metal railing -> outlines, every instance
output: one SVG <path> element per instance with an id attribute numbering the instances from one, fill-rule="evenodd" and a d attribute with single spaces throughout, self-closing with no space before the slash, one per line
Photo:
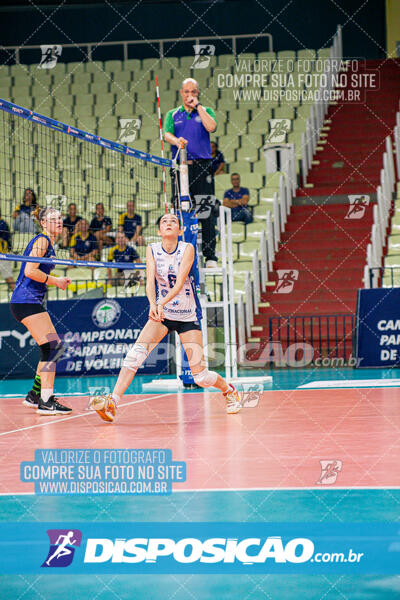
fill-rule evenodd
<path id="1" fill-rule="evenodd" d="M 385 266 L 387 267 L 372 267 L 368 269 L 369 275 L 369 288 L 376 287 L 400 287 L 400 266 L 394 267 Z M 394 275 L 396 271 L 399 273 L 399 276 L 396 283 Z"/>
<path id="2" fill-rule="evenodd" d="M 335 77 L 340 69 L 340 64 L 343 58 L 342 35 L 342 27 L 338 25 L 336 33 L 334 37 L 330 52 L 330 61 L 327 61 L 327 68 L 324 74 L 326 77 L 324 84 L 324 78 L 319 93 L 319 97 L 315 100 L 314 104 L 311 108 L 310 116 L 307 120 L 306 127 L 306 131 L 302 134 L 301 143 L 301 166 L 302 182 L 303 186 L 306 184 L 308 173 L 311 168 L 313 157 L 316 151 L 317 145 L 324 122 L 325 116 L 328 111 L 334 88 Z"/>
<path id="3" fill-rule="evenodd" d="M 268 342 L 279 344 L 281 349 L 286 353 L 291 346 L 293 355 L 299 350 L 311 352 L 311 363 L 317 358 L 325 357 L 332 358 L 340 358 L 347 361 L 353 349 L 356 319 L 354 314 L 345 313 L 341 314 L 313 315 L 269 317 Z"/>
<path id="4" fill-rule="evenodd" d="M 237 40 L 242 39 L 257 39 L 264 38 L 268 39 L 268 47 L 267 51 L 273 51 L 273 39 L 271 33 L 256 33 L 252 34 L 202 36 L 173 38 L 113 41 L 74 43 L 67 43 L 59 44 L 64 48 L 73 48 L 77 49 L 82 48 L 86 49 L 86 55 L 87 61 L 95 60 L 92 55 L 96 49 L 108 46 L 121 46 L 122 50 L 122 60 L 128 60 L 129 56 L 128 47 L 138 45 L 155 45 L 158 49 L 158 58 L 165 58 L 164 45 L 168 43 L 194 42 L 197 45 L 203 42 L 210 42 L 224 40 L 230 40 L 232 53 L 236 56 L 237 52 Z M 24 45 L 22 46 L 6 46 L 2 49 L 13 51 L 15 54 L 15 60 L 16 64 L 20 64 L 20 52 L 24 50 L 30 50 L 41 49 L 41 45 Z"/>
<path id="5" fill-rule="evenodd" d="M 396 181 L 396 173 L 393 148 L 391 137 L 387 136 L 385 142 L 386 149 L 383 155 L 383 166 L 380 172 L 380 184 L 377 189 L 377 202 L 373 208 L 373 223 L 371 233 L 371 242 L 367 245 L 366 261 L 363 280 L 365 289 L 379 287 L 379 277 L 382 264 L 384 249 L 386 245 L 387 233 L 390 222 L 393 205 L 393 193 L 395 189 Z M 400 175 L 400 159 L 399 155 L 400 145 L 400 110 L 396 116 L 396 125 L 394 129 L 394 138 L 396 151 L 397 173 L 397 179 Z"/>

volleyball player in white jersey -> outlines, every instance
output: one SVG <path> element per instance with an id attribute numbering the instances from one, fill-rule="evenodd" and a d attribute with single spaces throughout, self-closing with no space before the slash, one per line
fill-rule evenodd
<path id="1" fill-rule="evenodd" d="M 102 419 L 109 422 L 114 420 L 118 403 L 131 383 L 137 371 L 150 353 L 169 332 L 176 331 L 179 335 L 187 356 L 195 383 L 202 387 L 215 387 L 222 391 L 226 399 L 226 410 L 229 414 L 238 412 L 241 408 L 239 394 L 232 384 L 228 384 L 220 375 L 204 367 L 203 343 L 200 323 L 201 309 L 195 288 L 193 273 L 194 249 L 192 245 L 177 239 L 182 234 L 180 222 L 177 216 L 172 214 L 165 214 L 159 221 L 160 242 L 148 245 L 146 253 L 147 275 L 146 293 L 150 304 L 149 319 L 134 345 L 127 354 L 112 394 L 96 397 L 91 400 L 91 407 L 96 410 Z"/>

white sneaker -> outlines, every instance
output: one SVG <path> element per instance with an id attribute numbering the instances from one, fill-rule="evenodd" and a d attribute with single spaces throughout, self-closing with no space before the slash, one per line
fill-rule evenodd
<path id="1" fill-rule="evenodd" d="M 229 384 L 230 387 L 228 391 L 223 394 L 226 399 L 226 410 L 227 414 L 235 414 L 239 412 L 242 408 L 242 404 L 240 398 L 239 393 L 233 385 Z"/>
<path id="2" fill-rule="evenodd" d="M 114 421 L 116 414 L 117 405 L 111 394 L 102 394 L 102 395 L 94 397 L 90 400 L 89 407 L 90 409 L 95 410 L 104 421 L 109 422 Z"/>
<path id="3" fill-rule="evenodd" d="M 206 263 L 206 268 L 217 268 L 218 266 L 217 261 L 211 260 L 207 260 Z"/>

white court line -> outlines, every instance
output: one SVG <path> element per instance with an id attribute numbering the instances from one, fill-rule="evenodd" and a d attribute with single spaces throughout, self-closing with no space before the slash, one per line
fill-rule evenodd
<path id="1" fill-rule="evenodd" d="M 170 498 L 176 493 L 191 493 L 214 492 L 243 492 L 264 491 L 269 492 L 292 491 L 347 491 L 370 490 L 400 490 L 400 486 L 357 486 L 353 487 L 315 486 L 307 487 L 284 487 L 280 488 L 272 487 L 240 488 L 214 488 L 192 489 L 187 489 L 173 490 L 172 494 L 167 496 Z M 124 497 L 141 496 L 141 494 L 64 494 L 63 497 L 80 496 L 80 499 L 90 496 L 92 497 L 117 496 Z M 0 492 L 0 497 L 5 496 L 35 496 L 39 498 L 52 496 L 52 494 L 35 494 L 35 492 L 20 492 L 10 493 Z M 159 495 L 165 497 L 165 494 L 152 494 L 153 497 Z"/>
<path id="2" fill-rule="evenodd" d="M 12 430 L 0 433 L 0 437 L 22 431 L 43 427 L 47 425 L 56 424 L 70 420 L 94 414 L 98 416 L 96 411 L 88 410 L 83 413 L 59 419 L 57 416 L 53 416 L 51 421 L 46 422 Z M 145 402 L 153 399 L 162 398 L 166 396 L 173 395 L 173 393 L 169 393 L 165 394 L 158 394 L 155 396 L 153 396 L 118 405 L 118 408 L 120 408 L 136 404 Z"/>
<path id="3" fill-rule="evenodd" d="M 298 390 L 309 389 L 329 389 L 333 388 L 337 389 L 356 388 L 379 388 L 400 387 L 400 379 L 355 379 L 353 380 L 323 380 L 310 382 L 297 387 Z"/>

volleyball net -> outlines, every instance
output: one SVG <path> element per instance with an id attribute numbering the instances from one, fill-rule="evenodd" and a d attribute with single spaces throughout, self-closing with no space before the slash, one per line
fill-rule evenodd
<path id="1" fill-rule="evenodd" d="M 0 222 L 0 258 L 7 260 L 21 260 L 21 255 L 32 236 L 41 230 L 38 218 L 40 209 L 50 206 L 60 210 L 64 218 L 70 219 L 73 225 L 56 242 L 56 258 L 52 262 L 64 264 L 78 264 L 70 257 L 74 234 L 91 244 L 94 259 L 90 261 L 78 261 L 79 266 L 109 267 L 109 249 L 116 242 L 118 234 L 124 234 L 128 245 L 134 244 L 141 259 L 145 257 L 145 245 L 158 239 L 156 220 L 165 211 L 166 199 L 169 207 L 171 196 L 171 171 L 173 164 L 171 160 L 148 154 L 123 144 L 120 140 L 112 141 L 34 112 L 0 98 Z M 100 244 L 97 230 L 106 229 Z M 133 269 L 131 262 L 117 266 L 127 269 Z M 135 232 L 139 224 L 141 229 L 139 244 Z M 165 172 L 166 190 L 163 184 L 163 169 Z"/>

